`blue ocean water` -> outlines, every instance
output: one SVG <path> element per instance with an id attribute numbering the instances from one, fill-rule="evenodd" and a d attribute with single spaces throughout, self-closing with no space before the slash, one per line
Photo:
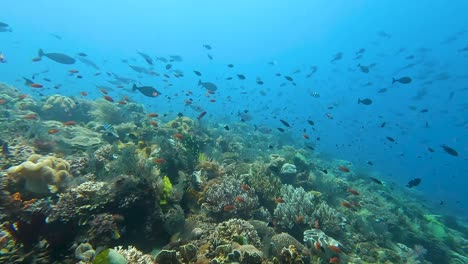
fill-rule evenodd
<path id="1" fill-rule="evenodd" d="M 10 25 L 12 32 L 0 32 L 0 49 L 7 62 L 0 64 L 0 81 L 16 86 L 24 93 L 39 97 L 58 93 L 75 97 L 85 90 L 90 98 L 103 97 L 98 87 L 109 87 L 110 96 L 119 99 L 126 95 L 133 101 L 143 103 L 147 110 L 175 116 L 178 111 L 194 118 L 200 113 L 184 104 L 188 98 L 205 110 L 209 122 L 223 125 L 238 122 L 242 112 L 247 111 L 252 120 L 246 122 L 251 126 L 267 126 L 280 135 L 276 128 L 281 127 L 280 119 L 288 121 L 292 125 L 282 136 L 288 144 L 299 146 L 312 142 L 316 151 L 325 156 L 352 161 L 354 169 L 402 186 L 415 177 L 423 180 L 413 193 L 425 196 L 429 205 L 438 212 L 462 216 L 468 215 L 466 190 L 468 166 L 467 157 L 468 80 L 467 65 L 468 26 L 466 18 L 468 2 L 464 1 L 163 1 L 51 1 L 3 1 L 0 21 Z M 137 51 L 150 55 L 155 60 L 154 71 L 164 73 L 165 64 L 155 58 L 182 55 L 183 62 L 173 62 L 173 69 L 181 70 L 185 76 L 164 82 L 164 78 L 134 72 L 128 65 L 149 67 Z M 73 65 L 63 65 L 47 59 L 32 63 L 40 47 L 46 52 L 59 52 L 78 58 L 77 53 L 83 52 L 99 69 L 88 66 L 79 61 Z M 131 91 L 132 82 L 124 84 L 122 89 L 108 82 L 116 76 L 131 78 L 138 85 L 152 85 L 164 96 L 149 98 Z M 209 102 L 204 90 L 197 86 L 199 79 L 215 83 L 219 87 L 214 96 L 216 103 Z M 24 85 L 23 77 L 30 78 L 34 75 L 36 80 L 50 79 L 43 89 L 33 89 Z M 410 84 L 392 83 L 392 78 L 412 77 Z M 440 147 L 445 144 L 456 150 L 459 156 L 451 156 Z M 357 104 L 358 99 L 372 98 L 372 105 Z M 68 73 L 73 69 L 79 70 L 82 80 Z M 371 66 L 366 74 L 358 65 Z M 332 61 L 337 53 L 342 53 L 342 59 Z M 237 79 L 237 74 L 245 74 L 246 80 Z M 314 120 L 314 131 L 306 120 Z M 194 69 L 201 72 L 201 78 L 193 73 Z M 295 84 L 287 80 L 284 76 L 291 76 Z M 263 85 L 257 84 L 257 77 L 264 81 Z M 202 45 L 210 45 L 213 49 L 209 50 Z M 187 91 L 192 91 L 193 95 L 186 96 Z"/>

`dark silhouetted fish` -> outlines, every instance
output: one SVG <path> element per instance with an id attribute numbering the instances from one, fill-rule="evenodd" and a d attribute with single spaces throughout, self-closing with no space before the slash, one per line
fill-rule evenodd
<path id="1" fill-rule="evenodd" d="M 149 86 L 144 86 L 138 87 L 134 84 L 132 88 L 133 92 L 134 91 L 138 90 L 140 92 L 144 95 L 150 97 L 156 97 L 161 94 L 161 93 L 154 88 L 155 87 Z"/>
<path id="2" fill-rule="evenodd" d="M 416 178 L 411 180 L 410 180 L 406 186 L 406 187 L 410 188 L 418 186 L 421 183 L 422 179 L 420 178 Z"/>
<path id="3" fill-rule="evenodd" d="M 245 80 L 246 79 L 245 75 L 241 74 L 237 74 L 237 77 L 241 80 Z"/>
<path id="4" fill-rule="evenodd" d="M 388 141 L 389 140 L 391 142 L 395 142 L 395 139 L 391 137 L 386 136 L 388 137 L 386 137 Z"/>
<path id="5" fill-rule="evenodd" d="M 288 76 L 284 76 L 286 80 L 290 81 L 290 82 L 294 81 L 292 77 Z"/>
<path id="6" fill-rule="evenodd" d="M 407 77 L 402 77 L 397 79 L 393 78 L 392 80 L 392 84 L 396 82 L 402 83 L 403 84 L 407 84 L 411 83 L 412 79 L 413 78 L 409 77 L 405 76 Z"/>
<path id="7" fill-rule="evenodd" d="M 198 71 L 194 70 L 193 72 L 198 76 L 202 76 L 202 73 Z"/>
<path id="8" fill-rule="evenodd" d="M 363 66 L 365 65 L 358 64 L 359 69 L 360 67 L 361 72 L 365 73 L 369 73 L 369 67 L 367 66 Z"/>
<path id="9" fill-rule="evenodd" d="M 0 27 L 9 27 L 9 25 L 5 23 L 1 22 L 0 23 Z"/>
<path id="10" fill-rule="evenodd" d="M 441 145 L 441 146 L 445 152 L 449 154 L 450 155 L 454 156 L 458 156 L 458 152 L 452 148 L 446 145 Z"/>
<path id="11" fill-rule="evenodd" d="M 367 98 L 365 99 L 358 99 L 358 104 L 371 105 L 373 101 L 371 99 Z"/>
<path id="12" fill-rule="evenodd" d="M 198 83 L 199 86 L 203 86 L 206 89 L 212 91 L 216 91 L 218 89 L 216 85 L 214 83 L 208 82 L 202 82 L 200 79 Z"/>
<path id="13" fill-rule="evenodd" d="M 290 125 L 287 121 L 283 120 L 280 119 L 280 121 L 284 126 L 289 127 L 290 127 Z"/>
<path id="14" fill-rule="evenodd" d="M 338 54 L 337 52 L 331 61 L 332 63 L 336 61 L 341 60 L 343 56 L 343 53 L 342 52 L 338 52 Z"/>
<path id="15" fill-rule="evenodd" d="M 84 64 L 97 70 L 101 69 L 92 61 L 88 59 L 83 57 L 79 57 L 78 59 Z"/>
<path id="16" fill-rule="evenodd" d="M 204 43 L 203 47 L 208 50 L 211 50 L 212 49 L 211 45 L 205 44 Z"/>
<path id="17" fill-rule="evenodd" d="M 137 55 L 138 53 L 148 64 L 153 65 L 153 61 L 151 57 L 148 55 L 144 53 L 137 51 Z"/>
<path id="18" fill-rule="evenodd" d="M 43 57 L 44 56 L 56 62 L 63 64 L 74 64 L 76 60 L 73 58 L 67 55 L 59 53 L 44 53 L 42 49 L 39 49 L 38 54 L 39 58 Z"/>
<path id="19" fill-rule="evenodd" d="M 373 177 L 368 177 L 372 180 L 371 181 L 380 185 L 383 185 L 383 182 Z"/>

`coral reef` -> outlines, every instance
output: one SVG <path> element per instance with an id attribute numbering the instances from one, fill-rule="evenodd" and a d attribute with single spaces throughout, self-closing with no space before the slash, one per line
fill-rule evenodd
<path id="1" fill-rule="evenodd" d="M 310 193 L 308 193 L 301 187 L 295 188 L 290 185 L 284 185 L 281 190 L 281 197 L 284 202 L 278 203 L 274 211 L 274 216 L 277 221 L 278 226 L 287 230 L 291 229 L 296 225 L 310 225 L 314 222 L 313 215 L 314 210 L 316 202 L 315 196 Z"/>
<path id="2" fill-rule="evenodd" d="M 242 188 L 244 183 L 241 179 L 231 176 L 227 176 L 214 180 L 206 185 L 203 195 L 203 200 L 202 207 L 215 217 L 224 218 L 231 217 L 235 215 L 241 218 L 248 219 L 254 212 L 259 207 L 258 198 L 255 194 L 255 190 L 252 188 Z"/>
<path id="3" fill-rule="evenodd" d="M 69 163 L 63 159 L 52 156 L 42 156 L 34 154 L 26 161 L 17 166 L 12 167 L 7 170 L 8 176 L 17 181 L 24 181 L 24 186 L 25 190 L 38 194 L 48 194 L 52 192 L 62 191 L 69 182 L 71 176 L 68 171 L 69 169 Z"/>

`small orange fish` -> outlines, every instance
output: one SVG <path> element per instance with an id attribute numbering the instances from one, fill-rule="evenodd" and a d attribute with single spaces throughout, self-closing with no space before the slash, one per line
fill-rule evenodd
<path id="1" fill-rule="evenodd" d="M 38 83 L 31 83 L 27 85 L 30 86 L 32 88 L 41 88 L 44 86 Z"/>
<path id="2" fill-rule="evenodd" d="M 19 96 L 18 99 L 18 100 L 22 100 L 26 98 L 27 97 L 29 96 L 27 94 L 23 94 Z"/>
<path id="3" fill-rule="evenodd" d="M 107 95 L 109 93 L 104 89 L 100 89 L 100 90 L 103 94 Z"/>
<path id="4" fill-rule="evenodd" d="M 281 197 L 279 197 L 275 199 L 275 202 L 278 203 L 284 203 L 285 202 L 283 198 Z"/>
<path id="5" fill-rule="evenodd" d="M 0 105 L 3 104 L 5 104 L 7 102 L 6 99 L 0 99 Z"/>
<path id="6" fill-rule="evenodd" d="M 116 102 L 121 105 L 125 105 L 129 103 L 128 102 L 123 100 L 120 100 Z"/>
<path id="7" fill-rule="evenodd" d="M 250 190 L 250 186 L 246 184 L 242 183 L 241 185 L 241 189 L 245 191 L 249 191 Z"/>
<path id="8" fill-rule="evenodd" d="M 342 201 L 341 204 L 343 206 L 347 208 L 352 208 L 352 207 L 350 203 L 346 201 Z"/>
<path id="9" fill-rule="evenodd" d="M 304 216 L 301 215 L 297 217 L 295 222 L 296 222 L 297 225 L 301 224 L 301 222 L 302 224 L 304 220 Z"/>
<path id="10" fill-rule="evenodd" d="M 154 163 L 159 164 L 165 164 L 166 162 L 167 161 L 163 158 L 157 158 L 153 160 Z"/>
<path id="11" fill-rule="evenodd" d="M 32 59 L 32 62 L 36 62 L 41 61 L 41 57 L 36 57 Z"/>
<path id="12" fill-rule="evenodd" d="M 156 117 L 160 116 L 156 113 L 150 113 L 146 115 L 149 117 Z"/>
<path id="13" fill-rule="evenodd" d="M 49 129 L 48 132 L 48 134 L 54 134 L 59 132 L 61 130 L 57 129 Z"/>
<path id="14" fill-rule="evenodd" d="M 338 169 L 343 172 L 347 172 L 346 173 L 350 172 L 349 168 L 348 168 L 344 166 L 339 166 Z"/>
<path id="15" fill-rule="evenodd" d="M 239 195 L 237 196 L 236 196 L 235 200 L 240 203 L 242 203 L 246 200 L 241 196 Z"/>
<path id="16" fill-rule="evenodd" d="M 33 120 L 37 119 L 38 116 L 35 114 L 30 114 L 26 115 L 22 118 L 29 120 Z"/>
<path id="17" fill-rule="evenodd" d="M 68 122 L 64 122 L 63 125 L 66 126 L 71 126 L 76 125 L 76 122 L 74 121 L 66 121 Z"/>
<path id="18" fill-rule="evenodd" d="M 303 138 L 306 139 L 310 139 L 310 138 L 307 134 L 303 134 Z"/>
<path id="19" fill-rule="evenodd" d="M 322 246 L 321 247 L 321 243 L 317 241 L 318 242 L 315 242 L 314 246 L 316 250 L 320 250 Z"/>
<path id="20" fill-rule="evenodd" d="M 328 248 L 332 251 L 336 253 L 340 253 L 342 252 L 339 246 L 329 245 L 328 244 Z"/>
<path id="21" fill-rule="evenodd" d="M 192 100 L 185 100 L 184 103 L 185 101 L 185 105 L 188 105 L 192 104 Z"/>
<path id="22" fill-rule="evenodd" d="M 174 134 L 174 137 L 180 140 L 181 140 L 185 137 L 181 134 L 179 133 L 175 133 L 177 134 Z"/>
<path id="23" fill-rule="evenodd" d="M 317 218 L 314 222 L 314 228 L 317 229 L 319 228 L 319 221 Z"/>
<path id="24" fill-rule="evenodd" d="M 338 264 L 340 261 L 338 257 L 332 257 L 331 259 L 330 257 L 329 264 Z"/>
<path id="25" fill-rule="evenodd" d="M 88 93 L 84 91 L 79 93 L 81 94 L 79 95 L 86 96 L 88 95 Z"/>
<path id="26" fill-rule="evenodd" d="M 234 205 L 227 205 L 223 207 L 223 211 L 228 212 L 229 212 L 235 209 Z"/>
<path id="27" fill-rule="evenodd" d="M 158 127 L 158 125 L 156 121 L 152 120 L 149 122 L 151 126 L 152 125 L 154 127 Z"/>
<path id="28" fill-rule="evenodd" d="M 107 95 L 103 96 L 104 99 L 110 102 L 114 102 L 114 99 L 111 97 Z"/>
<path id="29" fill-rule="evenodd" d="M 75 69 L 72 69 L 68 71 L 73 74 L 75 73 L 78 73 L 79 71 Z"/>
<path id="30" fill-rule="evenodd" d="M 361 194 L 357 191 L 353 189 L 348 189 L 347 192 L 353 195 L 358 195 Z"/>

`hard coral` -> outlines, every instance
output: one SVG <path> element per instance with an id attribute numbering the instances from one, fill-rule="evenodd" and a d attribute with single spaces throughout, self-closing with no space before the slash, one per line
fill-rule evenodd
<path id="1" fill-rule="evenodd" d="M 281 189 L 282 200 L 284 200 L 284 203 L 279 203 L 274 211 L 274 215 L 277 220 L 280 227 L 287 229 L 292 229 L 295 225 L 305 223 L 312 224 L 313 222 L 312 216 L 315 206 L 314 195 L 306 192 L 302 187 L 296 188 L 290 185 L 286 185 Z M 298 219 L 302 219 L 299 224 Z"/>
<path id="2" fill-rule="evenodd" d="M 31 192 L 39 194 L 51 194 L 49 193 L 62 190 L 68 182 L 71 177 L 68 171 L 69 169 L 69 163 L 63 159 L 52 156 L 42 156 L 34 154 L 28 160 L 17 166 L 11 167 L 7 172 L 8 176 L 16 180 L 25 180 L 25 189 Z"/>

